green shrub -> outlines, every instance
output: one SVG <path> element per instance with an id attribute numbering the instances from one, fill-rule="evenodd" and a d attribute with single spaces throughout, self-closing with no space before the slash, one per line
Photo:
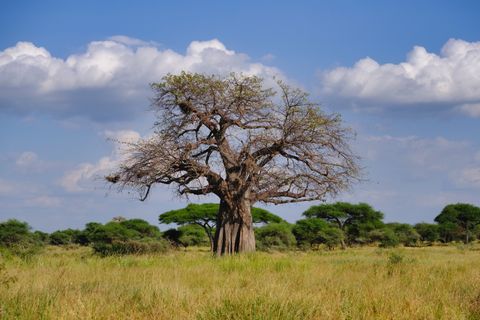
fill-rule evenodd
<path id="1" fill-rule="evenodd" d="M 19 256 L 22 258 L 28 258 L 34 255 L 41 249 L 43 244 L 30 230 L 30 226 L 26 223 L 13 219 L 8 220 L 8 221 L 0 223 L 0 249 L 3 255 L 12 255 Z"/>
<path id="2" fill-rule="evenodd" d="M 341 230 L 319 218 L 310 218 L 297 221 L 292 230 L 299 246 L 303 248 L 311 248 L 318 247 L 318 245 L 323 244 L 327 245 L 329 249 L 331 249 L 341 244 L 344 239 L 344 235 Z"/>
<path id="3" fill-rule="evenodd" d="M 296 245 L 296 241 L 295 237 L 292 232 L 292 225 L 284 222 L 282 223 L 272 223 L 255 229 L 256 245 L 258 250 L 286 250 L 291 248 Z"/>
<path id="4" fill-rule="evenodd" d="M 64 230 L 59 230 L 54 232 L 50 234 L 49 239 L 50 244 L 55 245 L 68 245 L 76 243 L 78 243 L 78 239 L 81 233 L 81 231 L 72 229 L 68 229 Z"/>
<path id="5" fill-rule="evenodd" d="M 200 226 L 191 224 L 187 224 L 181 226 L 176 229 L 172 228 L 167 230 L 162 234 L 163 238 L 169 241 L 173 246 L 178 247 L 182 246 L 186 248 L 189 246 L 209 246 L 210 242 L 206 233 L 205 229 Z"/>
<path id="6" fill-rule="evenodd" d="M 384 229 L 382 238 L 380 240 L 380 247 L 385 247 L 383 248 L 390 247 L 397 247 L 400 243 L 400 241 L 398 237 L 394 232 L 393 230 L 389 229 Z"/>
<path id="7" fill-rule="evenodd" d="M 409 224 L 399 223 L 389 223 L 385 225 L 386 229 L 392 230 L 398 239 L 399 243 L 403 244 L 405 246 L 413 247 L 418 246 L 420 241 L 421 237 L 418 233 L 414 228 L 414 227 Z"/>
<path id="8" fill-rule="evenodd" d="M 144 239 L 140 240 L 123 240 L 125 241 L 117 240 L 113 241 L 110 243 L 98 242 L 93 244 L 93 248 L 96 253 L 102 256 L 116 255 L 143 254 L 164 253 L 170 248 L 170 244 L 166 240 L 162 239 Z"/>
<path id="9" fill-rule="evenodd" d="M 439 226 L 435 224 L 425 223 L 417 223 L 414 227 L 417 232 L 420 236 L 420 240 L 425 242 L 432 243 L 437 241 L 440 240 L 440 230 Z"/>

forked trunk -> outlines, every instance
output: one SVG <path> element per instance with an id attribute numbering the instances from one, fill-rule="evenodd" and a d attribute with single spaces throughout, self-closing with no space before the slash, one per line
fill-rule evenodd
<path id="1" fill-rule="evenodd" d="M 214 254 L 218 256 L 225 255 L 230 255 L 235 253 L 250 252 L 255 251 L 255 240 L 250 202 L 247 200 L 243 200 L 230 204 L 222 200 L 220 204 L 220 208 L 217 219 L 217 225 L 214 243 Z"/>

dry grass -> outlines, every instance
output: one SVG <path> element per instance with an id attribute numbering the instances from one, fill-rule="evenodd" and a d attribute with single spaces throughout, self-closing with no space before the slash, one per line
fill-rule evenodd
<path id="1" fill-rule="evenodd" d="M 0 319 L 450 319 L 480 319 L 480 251 L 465 248 L 447 247 L 420 248 L 385 250 L 374 248 L 351 249 L 344 251 L 324 252 L 261 253 L 222 259 L 212 259 L 206 251 L 176 252 L 165 255 L 114 257 L 102 258 L 92 255 L 87 248 L 68 250 L 57 248 L 50 248 L 31 261 L 11 260 L 0 262 Z"/>

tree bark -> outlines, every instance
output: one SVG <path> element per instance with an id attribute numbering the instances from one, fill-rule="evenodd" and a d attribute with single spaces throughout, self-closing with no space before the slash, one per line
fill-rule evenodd
<path id="1" fill-rule="evenodd" d="M 213 251 L 215 255 L 219 256 L 226 255 L 231 255 L 237 253 L 251 252 L 255 251 L 255 240 L 251 210 L 251 206 L 250 201 L 243 199 L 242 199 L 228 203 L 224 199 L 220 203 L 220 207 L 217 219 L 217 226 L 215 234 L 215 238 Z"/>
<path id="2" fill-rule="evenodd" d="M 210 228 L 206 227 L 205 229 L 209 240 L 210 247 L 210 251 L 213 252 L 213 239 L 214 241 L 212 234 L 212 230 L 211 232 Z"/>

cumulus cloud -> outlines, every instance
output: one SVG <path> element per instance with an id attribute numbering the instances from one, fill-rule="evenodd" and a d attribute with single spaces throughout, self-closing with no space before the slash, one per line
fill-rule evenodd
<path id="1" fill-rule="evenodd" d="M 119 163 L 128 153 L 129 144 L 137 142 L 142 137 L 138 132 L 131 130 L 120 130 L 118 131 L 106 131 L 102 134 L 107 138 L 114 142 L 114 147 L 111 155 L 103 157 L 95 163 L 84 163 L 80 164 L 75 168 L 66 172 L 60 181 L 60 185 L 68 192 L 81 192 L 91 189 L 94 184 L 95 180 L 100 180 L 103 176 L 116 167 Z"/>
<path id="2" fill-rule="evenodd" d="M 186 71 L 221 74 L 236 72 L 268 78 L 275 76 L 282 77 L 278 69 L 254 62 L 246 55 L 228 49 L 218 39 L 191 42 L 184 54 L 168 49 L 160 49 L 155 44 L 123 36 L 115 36 L 103 41 L 96 41 L 89 43 L 85 52 L 71 55 L 64 59 L 52 56 L 47 49 L 28 42 L 21 42 L 0 52 L 0 110 L 18 113 L 45 113 L 63 117 L 68 116 L 82 116 L 100 121 L 126 118 L 146 109 L 150 93 L 148 87 L 149 83 L 160 80 L 165 74 Z"/>
<path id="3" fill-rule="evenodd" d="M 480 42 L 471 42 L 455 39 L 449 39 L 438 54 L 428 52 L 424 47 L 416 46 L 408 55 L 406 61 L 398 64 L 387 63 L 381 64 L 369 57 L 359 60 L 352 68 L 340 67 L 321 74 L 321 90 L 325 95 L 348 99 L 360 104 L 380 105 L 386 107 L 404 105 L 434 104 L 452 107 L 458 106 L 459 110 L 470 116 L 479 116 L 480 110 Z"/>

